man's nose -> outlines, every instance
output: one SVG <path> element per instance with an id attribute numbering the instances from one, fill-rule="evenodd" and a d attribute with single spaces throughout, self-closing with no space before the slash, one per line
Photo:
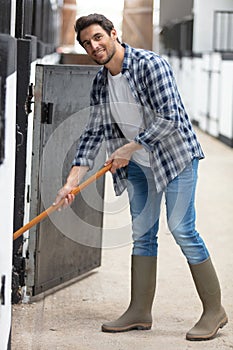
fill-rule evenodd
<path id="1" fill-rule="evenodd" d="M 99 44 L 98 43 L 97 41 L 93 40 L 91 40 L 90 44 L 91 42 L 91 46 L 92 50 L 96 50 L 97 49 Z"/>

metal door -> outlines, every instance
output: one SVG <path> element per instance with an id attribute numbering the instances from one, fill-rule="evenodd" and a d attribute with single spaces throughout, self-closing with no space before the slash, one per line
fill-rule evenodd
<path id="1" fill-rule="evenodd" d="M 89 114 L 89 94 L 92 81 L 99 68 L 94 66 L 41 65 L 37 65 L 36 73 L 34 134 L 31 193 L 31 219 L 52 204 L 58 190 L 64 182 L 69 171 L 75 154 L 76 143 L 87 122 Z M 53 214 L 30 231 L 29 242 L 29 257 L 27 271 L 27 286 L 31 288 L 32 295 L 38 294 L 95 268 L 101 265 L 101 256 L 102 223 L 103 215 L 104 176 L 95 183 L 89 186 L 81 193 L 77 197 L 71 208 Z M 103 166 L 105 158 L 105 147 L 103 146 L 96 160 L 94 169 L 87 174 L 89 176 Z"/>

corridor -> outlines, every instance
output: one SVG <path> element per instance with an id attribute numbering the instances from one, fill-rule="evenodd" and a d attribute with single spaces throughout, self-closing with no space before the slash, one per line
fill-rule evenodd
<path id="1" fill-rule="evenodd" d="M 197 320 L 201 312 L 201 306 L 192 281 L 188 266 L 185 260 L 168 231 L 163 211 L 159 234 L 158 280 L 153 310 L 153 325 L 151 331 L 134 331 L 117 334 L 101 333 L 101 323 L 116 318 L 123 312 L 128 305 L 130 290 L 130 230 L 127 200 L 121 199 L 123 209 L 113 216 L 108 210 L 104 219 L 104 230 L 102 258 L 102 266 L 81 279 L 74 281 L 63 288 L 43 297 L 34 299 L 30 304 L 13 305 L 12 342 L 12 350 L 53 350 L 57 349 L 72 350 L 192 350 L 233 349 L 233 300 L 232 296 L 233 284 L 232 274 L 233 268 L 233 239 L 232 235 L 233 211 L 233 150 L 217 140 L 197 130 L 198 135 L 207 159 L 200 162 L 199 179 L 197 190 L 197 227 L 207 244 L 217 271 L 222 289 L 223 304 L 228 314 L 229 322 L 227 326 L 220 331 L 215 339 L 207 342 L 189 342 L 185 340 L 185 333 Z M 113 201 L 110 181 L 107 176 L 106 203 Z M 111 227 L 119 227 L 119 237 L 111 237 Z"/>

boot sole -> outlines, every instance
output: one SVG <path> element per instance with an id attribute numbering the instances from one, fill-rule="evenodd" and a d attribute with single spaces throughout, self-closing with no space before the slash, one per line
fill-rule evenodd
<path id="1" fill-rule="evenodd" d="M 223 328 L 228 322 L 228 318 L 226 316 L 219 324 L 216 328 L 211 334 L 200 336 L 201 335 L 194 336 L 196 335 L 190 336 L 186 335 L 186 340 L 193 341 L 203 341 L 213 339 L 218 331 L 218 330 Z"/>
<path id="2" fill-rule="evenodd" d="M 114 333 L 121 332 L 125 332 L 133 330 L 150 330 L 152 325 L 147 323 L 142 323 L 138 324 L 133 324 L 123 327 L 107 327 L 103 325 L 102 328 L 102 332 Z"/>

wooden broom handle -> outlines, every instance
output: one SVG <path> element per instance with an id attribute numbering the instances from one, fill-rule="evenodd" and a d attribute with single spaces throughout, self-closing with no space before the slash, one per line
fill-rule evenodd
<path id="1" fill-rule="evenodd" d="M 58 204 L 54 205 L 52 205 L 47 209 L 34 218 L 28 223 L 16 231 L 14 232 L 13 237 L 14 240 L 21 236 L 22 234 L 37 224 L 52 213 L 53 212 L 63 205 L 65 199 L 62 199 Z M 102 168 L 94 174 L 91 176 L 85 181 L 76 187 L 70 192 L 75 195 L 76 195 L 83 190 L 83 189 L 103 175 L 111 168 L 112 164 L 110 163 Z"/>

